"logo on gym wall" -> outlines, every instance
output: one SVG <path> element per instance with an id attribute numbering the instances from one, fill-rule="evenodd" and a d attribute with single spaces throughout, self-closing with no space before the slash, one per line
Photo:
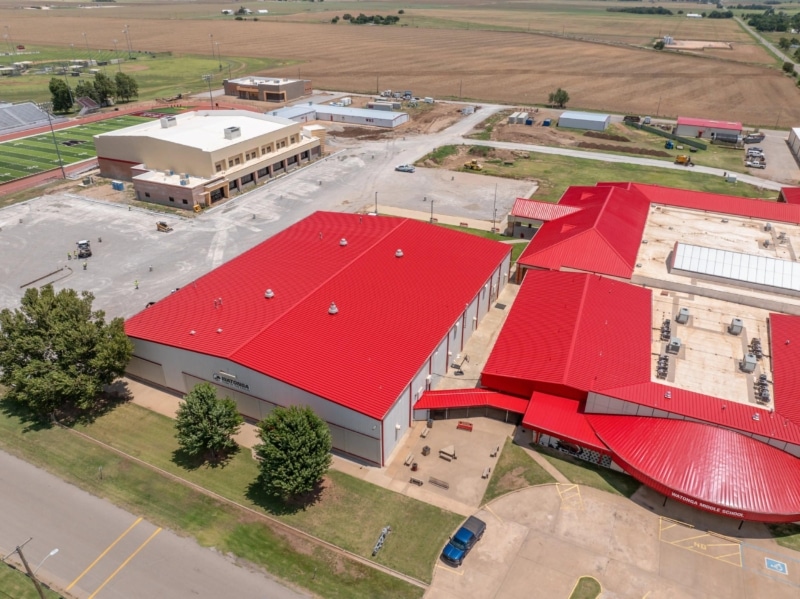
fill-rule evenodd
<path id="1" fill-rule="evenodd" d="M 223 384 L 237 389 L 249 391 L 249 385 L 245 383 L 239 381 L 232 377 L 232 375 L 228 375 L 220 372 L 214 372 L 212 378 L 214 382 Z"/>

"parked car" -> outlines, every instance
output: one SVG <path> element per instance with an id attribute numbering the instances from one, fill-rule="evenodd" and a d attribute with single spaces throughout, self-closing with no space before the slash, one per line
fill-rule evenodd
<path id="1" fill-rule="evenodd" d="M 486 528 L 486 523 L 476 517 L 471 516 L 450 540 L 445 547 L 441 555 L 442 560 L 451 565 L 457 567 L 461 565 L 464 559 L 471 549 L 482 537 Z"/>
<path id="2" fill-rule="evenodd" d="M 766 164 L 765 162 L 761 162 L 749 160 L 745 162 L 745 166 L 751 168 L 761 169 L 765 169 L 766 168 Z"/>
<path id="3" fill-rule="evenodd" d="M 397 171 L 411 173 L 415 173 L 415 168 L 413 165 L 407 164 L 402 164 L 404 165 L 399 165 L 395 167 L 396 172 Z"/>
<path id="4" fill-rule="evenodd" d="M 747 149 L 747 153 L 759 153 L 763 154 L 764 150 L 760 147 L 754 146 Z"/>

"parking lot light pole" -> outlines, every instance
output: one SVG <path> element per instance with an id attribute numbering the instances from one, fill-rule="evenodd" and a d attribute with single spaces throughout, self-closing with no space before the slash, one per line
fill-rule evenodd
<path id="1" fill-rule="evenodd" d="M 213 97 L 211 87 L 211 82 L 212 76 L 211 74 L 207 74 L 202 76 L 202 79 L 207 82 L 209 91 L 210 106 L 213 111 L 214 108 Z"/>
<path id="2" fill-rule="evenodd" d="M 47 115 L 53 141 L 57 154 L 59 165 L 64 179 L 67 178 L 62 158 L 58 144 L 55 134 L 51 116 L 50 109 L 46 109 L 45 111 Z"/>
<path id="3" fill-rule="evenodd" d="M 42 566 L 47 559 L 55 555 L 59 552 L 59 548 L 54 548 L 49 554 L 45 556 L 33 571 L 34 576 Z"/>

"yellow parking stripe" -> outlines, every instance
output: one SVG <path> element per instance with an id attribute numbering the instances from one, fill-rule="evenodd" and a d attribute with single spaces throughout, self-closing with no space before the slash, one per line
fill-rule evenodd
<path id="1" fill-rule="evenodd" d="M 112 543 L 76 578 L 67 586 L 65 590 L 68 591 L 76 584 L 105 556 L 135 527 L 144 519 L 140 517 L 135 521 Z"/>

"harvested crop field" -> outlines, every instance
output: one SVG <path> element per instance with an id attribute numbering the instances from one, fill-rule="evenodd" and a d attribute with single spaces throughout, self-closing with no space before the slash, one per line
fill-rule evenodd
<path id="1" fill-rule="evenodd" d="M 89 46 L 106 47 L 109 43 L 97 43 L 129 23 L 133 48 L 139 50 L 209 54 L 209 35 L 212 31 L 223 55 L 267 57 L 303 61 L 302 65 L 277 69 L 269 74 L 310 78 L 316 88 L 372 93 L 379 88 L 410 89 L 418 96 L 459 97 L 515 104 L 546 103 L 548 94 L 560 86 L 570 92 L 570 107 L 639 114 L 661 114 L 675 117 L 679 115 L 741 121 L 750 125 L 777 126 L 791 126 L 800 121 L 800 93 L 791 80 L 777 70 L 727 61 L 572 40 L 523 32 L 444 30 L 413 28 L 241 21 L 141 19 L 131 22 L 111 16 L 115 11 L 27 11 L 6 11 L 1 13 L 10 23 L 15 40 L 66 47 L 83 41 L 77 32 L 86 32 Z M 150 6 L 148 15 L 167 8 Z M 176 36 L 176 23 L 180 24 L 181 34 Z"/>

